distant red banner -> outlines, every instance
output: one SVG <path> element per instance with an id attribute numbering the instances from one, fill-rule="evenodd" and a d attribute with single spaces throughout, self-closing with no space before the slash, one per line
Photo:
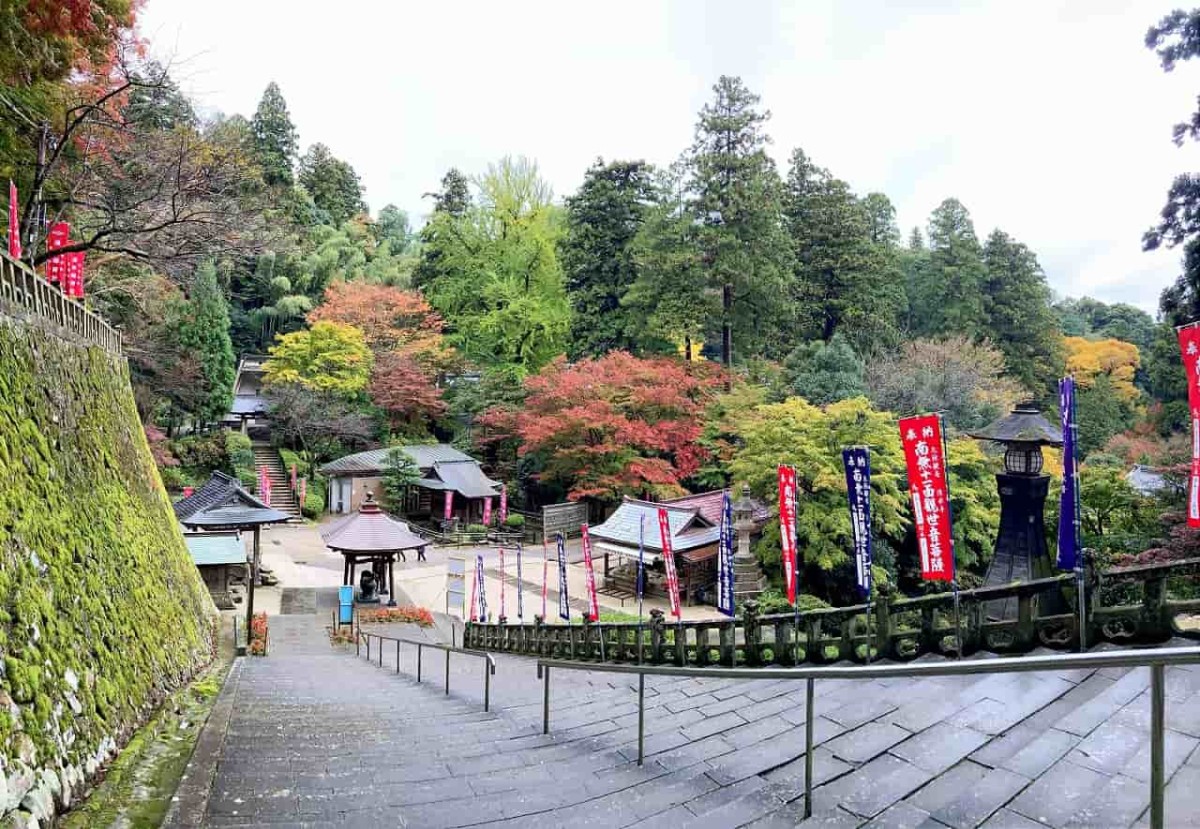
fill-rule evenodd
<path id="1" fill-rule="evenodd" d="M 797 579 L 798 567 L 796 543 L 796 495 L 797 481 L 795 468 L 780 465 L 777 471 L 782 560 L 784 576 L 787 587 L 788 602 L 795 604 L 797 597 Z"/>
<path id="2" fill-rule="evenodd" d="M 66 296 L 73 298 L 82 298 L 84 294 L 84 251 L 61 254 L 60 258 L 66 261 L 63 279 L 63 291 Z"/>
<path id="3" fill-rule="evenodd" d="M 922 579 L 952 581 L 954 577 L 954 555 L 947 480 L 940 420 L 936 414 L 899 419 L 899 427 L 905 454 L 913 514 L 913 521 L 919 548 Z"/>
<path id="4" fill-rule="evenodd" d="M 678 578 L 673 553 L 668 512 L 665 508 L 658 508 L 658 517 L 664 566 L 666 573 L 668 594 L 671 612 L 677 619 L 681 619 L 681 611 Z"/>
<path id="5" fill-rule="evenodd" d="M 1187 524 L 1192 527 L 1200 527 L 1200 326 L 1193 326 L 1178 331 L 1178 338 L 1183 362 L 1187 378 L 1191 431 L 1192 452 L 1187 504 Z"/>
<path id="6" fill-rule="evenodd" d="M 502 526 L 506 522 L 508 515 L 508 497 L 506 485 L 502 484 L 499 499 L 499 522 Z"/>
<path id="7" fill-rule="evenodd" d="M 444 497 L 444 521 L 450 521 L 452 517 L 454 490 L 446 489 Z"/>
<path id="8" fill-rule="evenodd" d="M 58 222 L 52 225 L 47 237 L 47 252 L 52 252 L 66 246 L 69 242 L 70 226 L 65 222 Z M 53 256 L 47 260 L 45 272 L 47 281 L 57 284 L 65 281 L 66 256 Z"/>
<path id="9" fill-rule="evenodd" d="M 16 259 L 20 259 L 22 255 L 18 210 L 18 192 L 15 184 L 10 179 L 8 214 L 8 249 L 9 255 Z"/>
<path id="10" fill-rule="evenodd" d="M 482 523 L 486 526 L 490 526 L 492 517 L 492 498 L 489 497 L 484 498 Z"/>
<path id="11" fill-rule="evenodd" d="M 585 570 L 586 586 L 588 594 L 590 619 L 595 622 L 599 619 L 599 610 L 596 583 L 588 526 L 585 522 L 581 525 L 582 541 L 582 550 Z"/>

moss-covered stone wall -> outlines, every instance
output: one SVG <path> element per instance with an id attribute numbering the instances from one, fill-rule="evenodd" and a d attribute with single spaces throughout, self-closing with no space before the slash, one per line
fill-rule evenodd
<path id="1" fill-rule="evenodd" d="M 65 341 L 36 322 L 12 320 L 0 314 L 0 826 L 29 826 L 77 798 L 85 782 L 119 749 L 167 693 L 177 688 L 212 658 L 215 610 L 188 553 L 151 458 L 135 407 L 124 360 L 102 350 Z"/>

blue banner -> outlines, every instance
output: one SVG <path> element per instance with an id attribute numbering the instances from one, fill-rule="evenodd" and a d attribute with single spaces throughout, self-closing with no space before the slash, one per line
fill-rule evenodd
<path id="1" fill-rule="evenodd" d="M 1060 406 L 1063 437 L 1063 469 L 1058 533 L 1057 568 L 1072 571 L 1080 561 L 1080 498 L 1077 456 L 1077 434 L 1075 384 L 1073 377 L 1067 376 L 1060 381 Z"/>
<path id="2" fill-rule="evenodd" d="M 871 474 L 869 447 L 849 447 L 842 451 L 847 484 L 857 584 L 869 601 L 872 587 L 872 552 L 870 494 L 870 480 Z"/>
<path id="3" fill-rule="evenodd" d="M 641 612 L 641 604 L 644 598 L 645 570 L 644 551 L 644 532 L 645 514 L 639 515 L 639 538 L 636 588 L 639 602 L 639 615 Z"/>
<path id="4" fill-rule="evenodd" d="M 476 575 L 477 617 L 480 622 L 486 622 L 487 618 L 487 606 L 485 594 L 484 567 L 484 560 L 482 554 L 478 554 L 476 564 Z"/>
<path id="5" fill-rule="evenodd" d="M 730 492 L 726 490 L 723 496 L 718 556 L 717 597 L 717 610 L 728 616 L 735 615 L 734 594 L 734 535 Z"/>
<path id="6" fill-rule="evenodd" d="M 516 550 L 516 567 L 517 589 L 517 613 L 518 619 L 523 621 L 523 591 L 522 568 L 522 546 L 518 540 Z"/>
<path id="7" fill-rule="evenodd" d="M 560 531 L 557 535 L 557 547 L 559 582 L 559 615 L 562 620 L 570 621 L 570 614 L 566 562 L 565 544 L 563 535 Z"/>

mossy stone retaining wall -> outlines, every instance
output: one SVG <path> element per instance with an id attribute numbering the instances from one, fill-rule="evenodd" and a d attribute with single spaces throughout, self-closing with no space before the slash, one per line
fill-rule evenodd
<path id="1" fill-rule="evenodd" d="M 216 612 L 186 548 L 153 462 L 137 415 L 124 360 L 101 349 L 67 341 L 36 321 L 0 317 L 0 826 L 32 826 L 69 804 L 90 777 L 114 754 L 167 694 L 181 686 L 212 658 Z"/>

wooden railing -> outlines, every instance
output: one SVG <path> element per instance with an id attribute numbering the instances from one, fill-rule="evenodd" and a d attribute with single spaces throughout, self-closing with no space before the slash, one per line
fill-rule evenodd
<path id="1" fill-rule="evenodd" d="M 674 624 L 654 609 L 644 623 L 561 625 L 468 623 L 465 635 L 465 648 L 574 660 L 708 666 L 794 666 L 802 663 L 825 664 L 846 660 L 865 662 L 868 658 L 906 660 L 927 653 L 951 655 L 960 647 L 964 655 L 981 650 L 1009 653 L 1027 652 L 1038 646 L 1062 649 L 1078 646 L 1079 630 L 1074 576 L 1068 575 L 959 592 L 959 629 L 956 637 L 953 593 L 943 593 L 914 598 L 879 597 L 870 604 L 779 614 L 760 614 L 756 601 L 745 602 L 739 617 Z M 1163 641 L 1174 635 L 1200 639 L 1200 626 L 1179 625 L 1180 617 L 1200 613 L 1200 600 L 1170 600 L 1167 589 L 1168 580 L 1194 581 L 1200 574 L 1200 558 L 1175 562 L 1114 569 L 1088 575 L 1085 606 L 1087 642 L 1150 643 Z M 989 619 L 988 604 L 1016 597 L 1016 618 Z"/>
<path id="2" fill-rule="evenodd" d="M 121 355 L 121 336 L 96 314 L 86 309 L 82 302 L 67 298 L 58 287 L 48 282 L 23 263 L 12 258 L 6 253 L 0 251 L 0 309 L 11 313 L 35 315 L 52 323 L 70 335 L 81 338 L 89 344 L 96 345 L 115 355 Z"/>

